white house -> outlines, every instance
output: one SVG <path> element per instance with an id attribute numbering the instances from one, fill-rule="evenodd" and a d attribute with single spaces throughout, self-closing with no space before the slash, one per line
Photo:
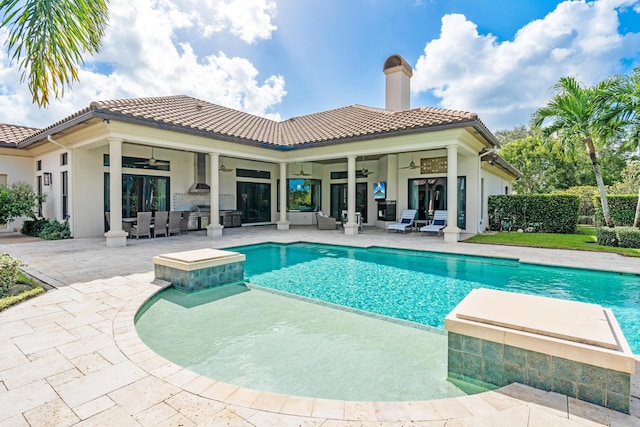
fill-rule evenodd
<path id="1" fill-rule="evenodd" d="M 138 211 L 173 210 L 200 210 L 199 227 L 206 227 L 209 236 L 221 235 L 223 227 L 213 219 L 235 210 L 243 225 L 272 224 L 285 231 L 291 225 L 312 224 L 319 209 L 338 218 L 343 210 L 349 211 L 344 233 L 358 234 L 357 216 L 367 225 L 383 228 L 408 208 L 418 209 L 418 220 L 426 220 L 435 209 L 448 210 L 448 226 L 444 231 L 445 241 L 458 241 L 462 235 L 472 235 L 487 229 L 487 196 L 507 193 L 520 173 L 494 152 L 500 143 L 474 113 L 434 108 L 409 108 L 409 84 L 413 69 L 398 55 L 391 55 L 383 64 L 386 77 L 386 109 L 354 105 L 277 122 L 186 96 L 99 101 L 42 130 L 12 125 L 0 125 L 0 182 L 26 181 L 48 196 L 41 213 L 47 218 L 68 219 L 74 238 L 105 235 L 108 246 L 125 245 L 127 233 L 121 229 L 122 218 L 134 217 Z M 110 212 L 112 228 L 106 233 L 105 212 Z M 374 195 L 374 183 L 385 190 Z M 8 224 L 9 229 L 19 227 L 20 223 Z"/>

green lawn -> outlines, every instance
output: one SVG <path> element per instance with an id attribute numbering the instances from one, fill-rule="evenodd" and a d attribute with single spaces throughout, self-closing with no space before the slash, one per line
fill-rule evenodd
<path id="1" fill-rule="evenodd" d="M 464 242 L 476 243 L 506 245 L 548 248 L 595 251 L 617 253 L 622 255 L 640 257 L 640 249 L 620 248 L 596 245 L 596 228 L 587 226 L 579 226 L 576 234 L 534 233 L 500 232 L 477 235 L 469 239 Z"/>

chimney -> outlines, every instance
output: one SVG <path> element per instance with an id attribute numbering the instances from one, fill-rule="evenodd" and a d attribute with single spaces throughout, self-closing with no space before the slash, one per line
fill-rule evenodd
<path id="1" fill-rule="evenodd" d="M 383 70 L 386 76 L 386 103 L 385 107 L 387 110 L 398 111 L 406 110 L 410 109 L 410 79 L 412 76 L 412 68 L 401 55 L 393 54 L 386 59 L 384 65 Z"/>

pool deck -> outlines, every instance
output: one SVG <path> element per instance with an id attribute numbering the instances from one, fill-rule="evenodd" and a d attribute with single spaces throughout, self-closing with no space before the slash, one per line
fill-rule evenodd
<path id="1" fill-rule="evenodd" d="M 55 288 L 44 294 L 0 313 L 0 426 L 105 426 L 109 425 L 171 426 L 216 425 L 243 426 L 447 426 L 640 426 L 640 375 L 632 377 L 632 415 L 626 415 L 551 392 L 545 392 L 519 384 L 472 396 L 419 402 L 350 402 L 289 396 L 253 390 L 219 382 L 188 371 L 156 355 L 141 342 L 134 329 L 133 318 L 139 306 L 164 285 L 161 281 L 154 281 L 152 257 L 159 254 L 206 248 L 219 248 L 272 241 L 282 243 L 300 241 L 358 246 L 378 246 L 503 257 L 541 264 L 607 270 L 640 274 L 640 260 L 613 254 L 457 243 L 444 244 L 442 238 L 422 236 L 418 233 L 393 233 L 367 228 L 358 236 L 346 236 L 339 230 L 318 230 L 314 227 L 294 227 L 287 231 L 278 231 L 272 226 L 225 229 L 221 238 L 208 238 L 202 231 L 180 236 L 129 241 L 125 248 L 107 248 L 103 238 L 41 241 L 0 232 L 0 253 L 6 252 L 27 262 L 27 271 Z"/>

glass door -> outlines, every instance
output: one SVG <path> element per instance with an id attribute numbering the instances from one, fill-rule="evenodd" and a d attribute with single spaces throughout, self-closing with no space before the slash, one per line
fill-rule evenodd
<path id="1" fill-rule="evenodd" d="M 237 209 L 242 211 L 242 223 L 271 223 L 271 206 L 270 202 L 271 194 L 271 184 L 265 183 L 237 182 Z"/>
<path id="2" fill-rule="evenodd" d="M 344 183 L 339 184 L 331 184 L 330 212 L 330 216 L 337 219 L 342 219 L 342 211 L 348 209 L 348 184 Z M 367 183 L 356 183 L 356 212 L 360 212 L 363 223 L 367 223 Z"/>
<path id="3" fill-rule="evenodd" d="M 123 174 L 122 179 L 122 218 L 131 218 L 136 217 L 138 212 L 169 211 L 170 183 L 170 177 L 162 177 L 139 175 Z M 104 178 L 104 198 L 105 212 L 110 212 L 109 187 L 109 173 L 105 173 Z"/>
<path id="4" fill-rule="evenodd" d="M 418 210 L 418 220 L 422 220 L 431 219 L 435 210 L 447 210 L 447 178 L 442 177 L 440 178 L 434 178 L 408 179 L 408 208 Z M 457 218 L 457 226 L 462 229 L 466 229 L 466 177 L 457 177 L 457 203 L 458 207 Z"/>

